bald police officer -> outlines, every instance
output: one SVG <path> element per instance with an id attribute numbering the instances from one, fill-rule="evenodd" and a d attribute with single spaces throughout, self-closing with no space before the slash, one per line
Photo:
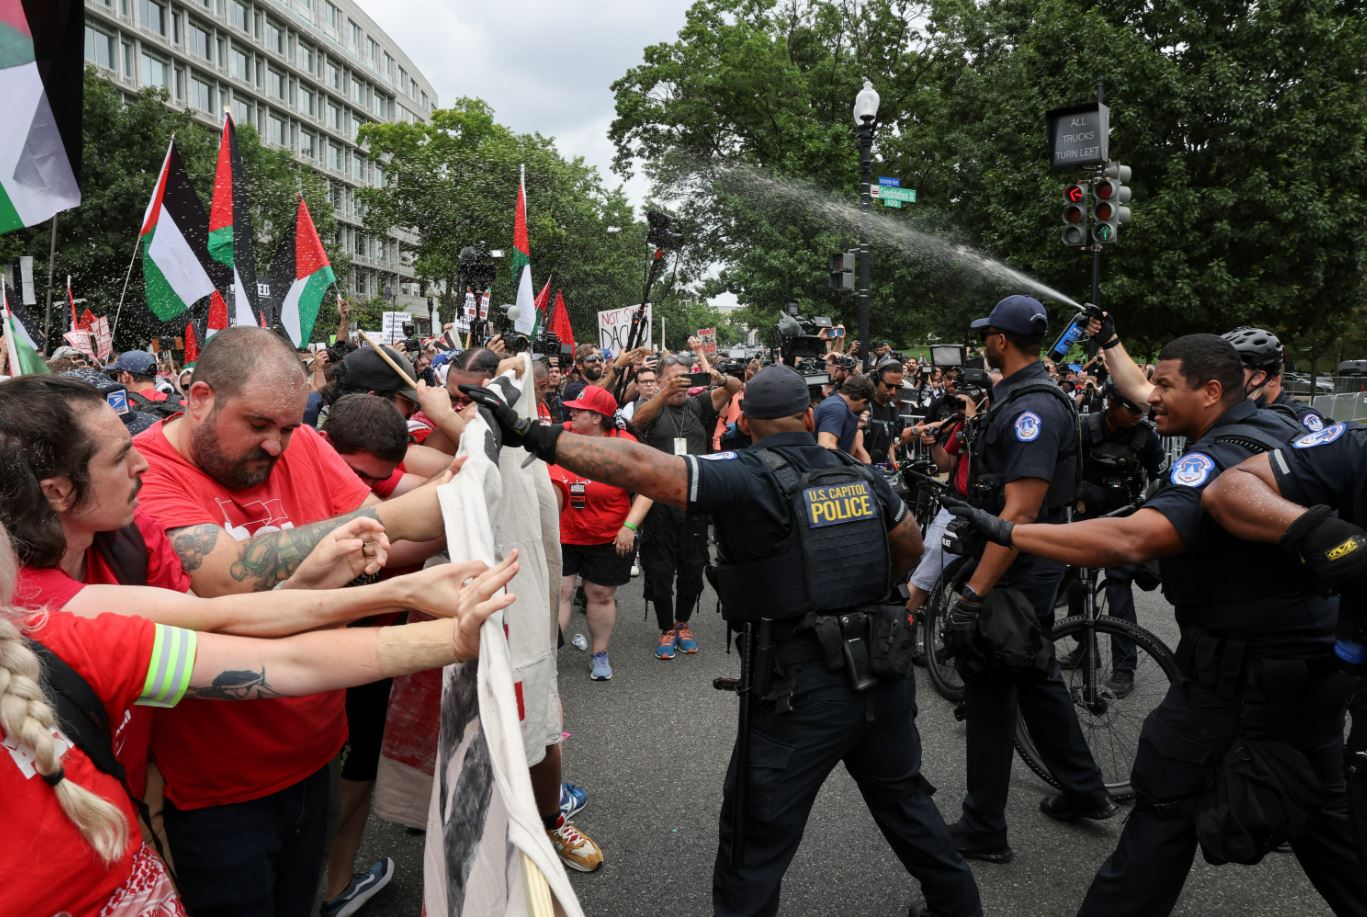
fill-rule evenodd
<path id="1" fill-rule="evenodd" d="M 505 444 L 519 445 L 546 460 L 665 503 L 713 515 L 721 562 L 715 580 L 730 626 L 757 622 L 748 774 L 739 772 L 740 743 L 728 769 L 713 882 L 714 910 L 721 915 L 772 915 L 778 912 L 782 877 L 798 846 L 813 802 L 828 773 L 841 761 L 856 781 L 876 822 L 909 872 L 919 880 L 930 913 L 947 917 L 982 913 L 976 885 L 963 859 L 955 850 L 920 769 L 920 740 L 915 724 L 915 683 L 910 676 L 910 633 L 904 616 L 879 605 L 891 577 L 903 577 L 923 550 L 917 523 L 879 475 L 815 443 L 810 399 L 804 378 L 786 366 L 770 366 L 747 384 L 740 426 L 755 444 L 742 451 L 703 456 L 673 455 L 634 443 L 575 435 L 559 428 L 520 421 L 493 396 L 472 388 L 471 397 L 487 407 L 504 432 Z M 745 839 L 737 857 L 731 846 L 738 833 Z M 745 796 L 744 812 L 737 812 L 737 795 Z M 879 652 L 888 643 L 902 650 Z"/>

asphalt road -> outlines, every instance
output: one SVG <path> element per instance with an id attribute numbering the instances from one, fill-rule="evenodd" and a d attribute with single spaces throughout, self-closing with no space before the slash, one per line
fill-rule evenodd
<path id="1" fill-rule="evenodd" d="M 694 624 L 702 652 L 663 663 L 653 657 L 656 629 L 652 620 L 644 622 L 639 579 L 619 591 L 619 618 L 611 653 L 615 676 L 610 682 L 592 682 L 588 676 L 588 655 L 567 644 L 560 652 L 560 680 L 566 720 L 565 777 L 587 788 L 590 802 L 575 824 L 604 847 L 605 865 L 596 874 L 570 874 L 584 910 L 588 915 L 708 915 L 723 775 L 734 738 L 736 699 L 711 688 L 715 675 L 735 675 L 739 660 L 725 651 L 723 626 L 709 594 Z M 838 768 L 819 794 L 801 846 L 785 880 L 781 911 L 785 915 L 904 915 L 918 890 L 875 827 L 851 778 Z M 1049 789 L 1017 759 L 1008 816 L 1015 861 L 1007 866 L 972 863 L 987 915 L 1073 915 L 1097 867 L 1114 848 L 1124 815 L 1102 824 L 1060 825 L 1040 815 L 1036 806 Z M 1317 917 L 1330 913 L 1289 854 L 1272 854 L 1256 867 L 1210 867 L 1198 856 L 1175 914 L 1253 917 Z M 919 722 L 925 753 L 924 774 L 940 789 L 934 799 L 950 820 L 956 819 L 964 788 L 964 729 L 918 668 Z M 363 910 L 362 915 L 417 915 L 420 907 L 421 837 L 371 818 L 362 860 L 389 854 L 399 863 L 395 880 Z M 1139 622 L 1171 641 L 1174 628 L 1169 607 L 1154 594 L 1138 594 Z M 583 618 L 576 613 L 570 632 L 583 631 Z"/>

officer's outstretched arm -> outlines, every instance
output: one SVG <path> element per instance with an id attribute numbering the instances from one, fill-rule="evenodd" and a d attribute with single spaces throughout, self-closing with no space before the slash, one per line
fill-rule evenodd
<path id="1" fill-rule="evenodd" d="M 658 502 L 684 507 L 687 501 L 687 472 L 683 457 L 671 455 L 651 447 L 610 437 L 591 437 L 565 432 L 555 442 L 555 462 L 592 480 L 617 486 L 631 492 L 644 495 Z"/>
<path id="2" fill-rule="evenodd" d="M 1307 508 L 1282 497 L 1267 454 L 1253 456 L 1215 478 L 1202 494 L 1202 507 L 1225 529 L 1237 537 L 1252 541 L 1277 542 L 1296 519 L 1306 512 Z"/>
<path id="3" fill-rule="evenodd" d="M 1012 529 L 1011 542 L 1018 550 L 1074 565 L 1098 568 L 1143 563 L 1150 560 L 1180 554 L 1185 548 L 1177 530 L 1168 519 L 1156 510 L 1143 508 L 1127 517 L 1094 519 L 1065 525 L 1037 524 L 1017 525 Z"/>

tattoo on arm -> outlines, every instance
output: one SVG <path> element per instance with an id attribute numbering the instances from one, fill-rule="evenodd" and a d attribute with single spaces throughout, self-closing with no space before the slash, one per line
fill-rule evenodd
<path id="1" fill-rule="evenodd" d="M 556 458 L 559 464 L 595 480 L 621 487 L 630 492 L 643 494 L 657 501 L 677 506 L 686 505 L 687 472 L 684 460 L 651 447 L 607 437 L 591 437 L 565 434 L 557 442 Z"/>
<path id="2" fill-rule="evenodd" d="M 268 590 L 288 579 L 323 537 L 340 525 L 360 516 L 379 520 L 376 510 L 371 506 L 355 512 L 312 524 L 255 536 L 242 544 L 239 558 L 233 562 L 229 570 L 231 577 L 240 582 L 249 582 L 254 591 Z"/>
<path id="3" fill-rule="evenodd" d="M 192 573 L 199 569 L 205 557 L 212 552 L 219 536 L 224 530 L 216 525 L 202 524 L 176 530 L 171 533 L 171 542 L 173 549 L 180 558 L 183 569 L 187 574 Z"/>
<path id="4" fill-rule="evenodd" d="M 227 670 L 216 675 L 210 687 L 190 687 L 183 696 L 187 699 L 243 700 L 256 699 L 266 699 L 284 696 L 269 685 L 265 667 L 259 671 L 243 670 Z"/>

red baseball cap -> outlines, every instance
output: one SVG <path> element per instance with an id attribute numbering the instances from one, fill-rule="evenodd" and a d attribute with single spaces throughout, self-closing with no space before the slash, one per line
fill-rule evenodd
<path id="1" fill-rule="evenodd" d="M 564 402 L 563 406 L 568 409 L 577 409 L 595 412 L 608 417 L 614 416 L 618 408 L 618 404 L 614 396 L 604 388 L 599 386 L 587 385 L 576 399 Z"/>

